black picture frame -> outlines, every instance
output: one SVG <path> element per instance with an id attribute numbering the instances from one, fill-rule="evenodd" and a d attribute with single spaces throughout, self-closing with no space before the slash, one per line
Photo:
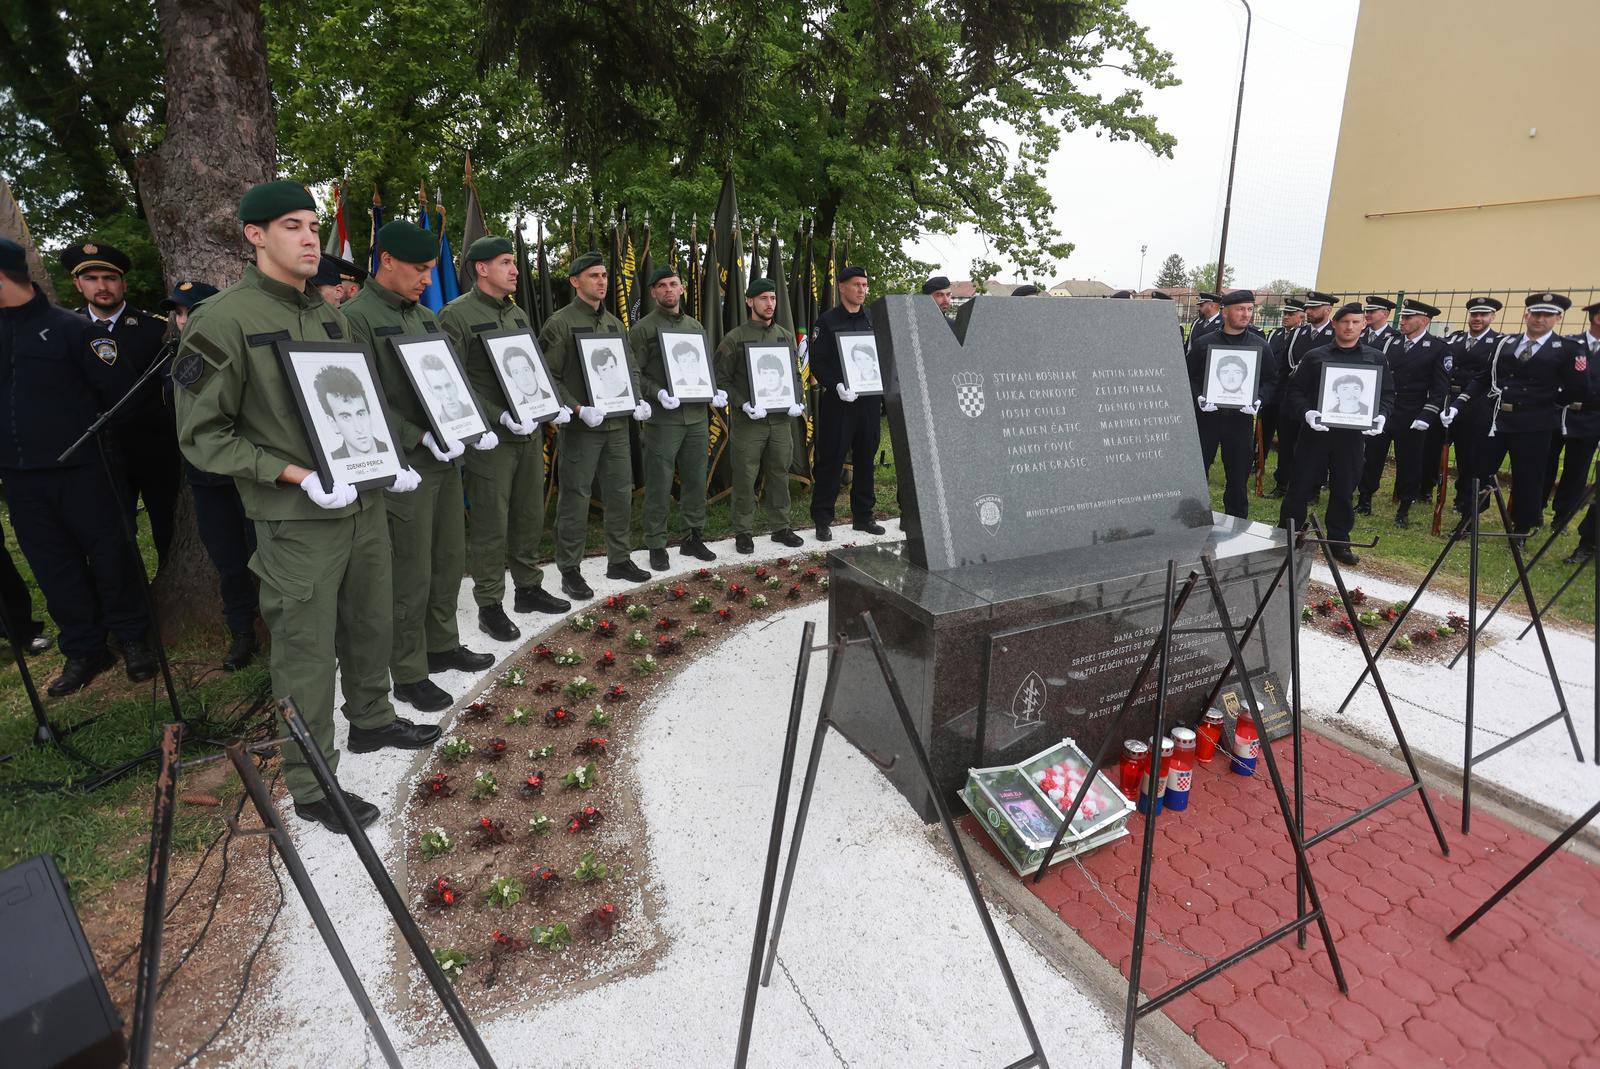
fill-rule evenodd
<path id="1" fill-rule="evenodd" d="M 660 330 L 659 335 L 663 374 L 669 394 L 680 401 L 710 403 L 716 391 L 715 372 L 707 337 L 701 331 Z M 684 344 L 696 348 L 703 372 L 704 383 L 683 381 L 674 373 L 678 368 L 674 356 Z"/>
<path id="2" fill-rule="evenodd" d="M 1377 417 L 1382 395 L 1383 377 L 1386 371 L 1384 365 L 1362 362 L 1327 361 L 1323 364 L 1318 385 L 1317 401 L 1322 423 L 1331 428 L 1363 431 L 1371 429 Z M 1331 399 L 1337 401 L 1337 392 L 1348 377 L 1358 379 L 1361 389 L 1354 399 L 1365 411 L 1345 412 L 1328 403 Z"/>
<path id="3" fill-rule="evenodd" d="M 1258 397 L 1263 350 L 1249 346 L 1212 345 L 1208 350 L 1201 392 L 1208 402 L 1220 409 L 1236 410 L 1253 405 Z M 1242 363 L 1245 369 L 1244 378 L 1239 388 L 1231 391 L 1226 389 L 1220 377 L 1223 367 Z"/>
<path id="4" fill-rule="evenodd" d="M 640 400 L 634 389 L 625 336 L 619 332 L 575 331 L 573 337 L 588 397 L 588 405 L 599 410 L 606 419 L 631 415 Z M 615 369 L 602 373 L 593 366 L 591 356 L 603 349 L 611 349 L 615 358 Z M 612 392 L 619 384 L 626 392 L 619 394 Z"/>
<path id="5" fill-rule="evenodd" d="M 744 342 L 745 363 L 750 387 L 750 402 L 753 406 L 766 409 L 770 412 L 778 412 L 780 405 L 784 413 L 792 405 L 804 405 L 804 397 L 795 360 L 793 344 L 785 342 Z M 789 394 L 787 398 L 764 398 L 761 394 L 761 373 L 758 367 L 767 356 L 780 354 L 788 370 Z M 769 406 L 766 400 L 774 400 L 773 404 Z"/>
<path id="6" fill-rule="evenodd" d="M 278 339 L 273 345 L 296 403 L 309 446 L 325 490 L 331 490 L 334 481 L 344 481 L 359 491 L 390 487 L 406 465 L 373 361 L 363 346 L 348 343 Z M 364 425 L 375 440 L 372 457 L 349 457 L 350 439 L 337 423 L 337 418 L 316 399 L 315 383 L 326 369 L 341 369 L 353 377 L 367 403 Z M 333 380 L 351 381 L 335 372 Z"/>
<path id="7" fill-rule="evenodd" d="M 476 336 L 509 410 L 518 422 L 526 424 L 530 418 L 538 425 L 556 418 L 563 406 L 557 389 L 535 335 L 527 327 L 485 331 Z M 508 366 L 511 361 L 524 358 L 537 381 L 538 394 L 528 395 L 517 382 L 515 369 Z"/>
<path id="8" fill-rule="evenodd" d="M 883 395 L 885 388 L 881 359 L 878 351 L 876 335 L 871 331 L 841 331 L 835 333 L 844 385 L 851 391 L 859 396 Z M 860 348 L 870 349 L 871 358 L 871 374 L 864 374 L 865 369 L 859 366 L 855 355 Z"/>
<path id="9" fill-rule="evenodd" d="M 442 334 L 420 334 L 393 337 L 389 339 L 395 355 L 425 411 L 430 431 L 442 449 L 447 440 L 471 445 L 491 429 L 486 416 L 481 409 L 466 377 L 465 370 L 448 337 Z M 424 361 L 431 357 L 436 357 L 458 392 L 457 404 L 466 406 L 467 414 L 452 418 L 443 407 L 448 399 L 438 397 L 435 383 L 428 381 Z"/>

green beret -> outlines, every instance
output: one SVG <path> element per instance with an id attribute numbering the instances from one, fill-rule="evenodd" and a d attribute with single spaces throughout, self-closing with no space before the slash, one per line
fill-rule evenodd
<path id="1" fill-rule="evenodd" d="M 242 223 L 261 223 L 270 221 L 290 212 L 300 210 L 316 211 L 316 205 L 311 195 L 303 184 L 289 179 L 258 184 L 249 189 L 239 202 L 237 216 Z"/>
<path id="2" fill-rule="evenodd" d="M 775 284 L 768 278 L 752 278 L 746 288 L 745 297 L 749 299 L 762 294 L 775 292 Z"/>
<path id="3" fill-rule="evenodd" d="M 669 278 L 678 277 L 678 273 L 673 267 L 661 267 L 654 270 L 650 276 L 649 283 L 652 287 L 663 280 Z"/>
<path id="4" fill-rule="evenodd" d="M 380 251 L 388 253 L 396 259 L 410 264 L 422 264 L 437 259 L 439 255 L 439 242 L 434 234 L 407 220 L 401 219 L 388 222 L 378 231 L 377 242 Z"/>
<path id="5" fill-rule="evenodd" d="M 496 236 L 486 236 L 476 240 L 469 246 L 464 260 L 469 264 L 479 261 L 491 260 L 501 255 L 514 254 L 514 248 L 510 240 L 504 237 Z"/>
<path id="6" fill-rule="evenodd" d="M 590 251 L 575 257 L 570 263 L 568 273 L 569 278 L 577 275 L 596 266 L 604 266 L 604 256 L 599 251 Z"/>

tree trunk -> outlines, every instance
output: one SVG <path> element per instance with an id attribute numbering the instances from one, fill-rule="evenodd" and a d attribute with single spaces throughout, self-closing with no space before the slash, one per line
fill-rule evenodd
<path id="1" fill-rule="evenodd" d="M 51 303 L 58 303 L 52 280 L 42 261 L 28 229 L 26 221 L 7 181 L 0 176 L 0 235 L 16 242 L 24 248 L 30 276 L 44 291 Z"/>
<path id="2" fill-rule="evenodd" d="M 157 0 L 165 70 L 165 138 L 139 165 L 139 185 L 152 235 L 162 258 L 169 287 L 178 279 L 204 280 L 220 288 L 238 280 L 247 251 L 235 212 L 239 198 L 250 186 L 275 176 L 276 135 L 259 0 Z M 173 636 L 197 622 L 216 620 L 219 602 L 217 575 L 198 537 L 191 495 L 184 489 L 170 556 L 157 575 L 154 592 L 164 634 Z"/>

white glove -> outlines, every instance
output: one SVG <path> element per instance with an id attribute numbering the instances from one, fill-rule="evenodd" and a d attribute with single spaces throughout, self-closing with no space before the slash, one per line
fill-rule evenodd
<path id="1" fill-rule="evenodd" d="M 501 414 L 499 421 L 511 434 L 522 436 L 527 436 L 535 433 L 538 425 L 537 420 L 533 419 L 523 422 L 517 420 L 511 410 L 508 409 Z M 493 446 L 481 446 L 477 448 L 493 448 Z M 489 436 L 494 437 L 491 432 Z M 498 440 L 496 436 L 496 444 Z"/>
<path id="2" fill-rule="evenodd" d="M 402 467 L 393 484 L 389 488 L 392 493 L 405 493 L 413 491 L 421 485 L 421 475 L 413 469 L 408 467 Z"/>
<path id="3" fill-rule="evenodd" d="M 841 382 L 835 388 L 840 399 L 848 403 L 852 403 L 857 399 L 857 395 L 855 391 L 849 389 Z"/>
<path id="4" fill-rule="evenodd" d="M 652 414 L 652 407 L 645 401 L 639 401 L 633 411 L 632 416 L 635 421 L 644 421 L 649 419 Z"/>
<path id="5" fill-rule="evenodd" d="M 742 409 L 749 418 L 753 420 L 758 420 L 765 419 L 767 415 L 766 409 L 762 407 L 756 406 L 749 402 L 742 404 Z"/>
<path id="6" fill-rule="evenodd" d="M 1258 398 L 1252 404 L 1241 407 L 1240 412 L 1245 415 L 1249 416 L 1253 416 L 1257 414 L 1262 404 L 1262 400 Z"/>
<path id="7" fill-rule="evenodd" d="M 597 428 L 603 421 L 605 415 L 597 408 L 589 406 L 581 406 L 576 413 L 584 424 L 591 428 Z"/>
<path id="8" fill-rule="evenodd" d="M 1440 422 L 1443 427 L 1448 428 L 1458 416 L 1458 410 L 1456 407 L 1452 406 L 1445 409 L 1440 416 Z"/>
<path id="9" fill-rule="evenodd" d="M 1377 436 L 1382 434 L 1384 426 L 1386 422 L 1386 416 L 1380 414 L 1376 417 L 1372 426 L 1361 433 L 1365 436 Z"/>
<path id="10" fill-rule="evenodd" d="M 658 390 L 658 401 L 665 410 L 674 410 L 680 407 L 682 401 L 668 393 L 665 389 Z"/>
<path id="11" fill-rule="evenodd" d="M 717 389 L 711 401 L 711 405 L 716 408 L 725 408 L 728 404 L 728 398 L 726 392 L 721 389 Z"/>
<path id="12" fill-rule="evenodd" d="M 486 451 L 494 449 L 498 444 L 499 440 L 496 434 L 491 431 L 485 431 L 479 438 L 472 443 L 474 449 L 481 451 Z"/>
<path id="13" fill-rule="evenodd" d="M 797 404 L 790 406 L 787 410 L 787 414 L 791 417 L 797 417 L 803 415 L 805 411 L 804 406 Z"/>
<path id="14" fill-rule="evenodd" d="M 1209 402 L 1203 395 L 1196 398 L 1199 410 L 1203 412 L 1213 412 L 1218 411 L 1218 406 Z"/>
<path id="15" fill-rule="evenodd" d="M 550 422 L 556 426 L 560 426 L 569 423 L 572 417 L 572 411 L 569 407 L 562 406 Z"/>
<path id="16" fill-rule="evenodd" d="M 1308 410 L 1305 414 L 1305 421 L 1312 430 L 1317 431 L 1326 432 L 1331 429 L 1321 422 L 1321 412 L 1314 410 Z"/>
<path id="17" fill-rule="evenodd" d="M 448 463 L 463 453 L 465 447 L 459 442 L 447 439 L 443 449 L 430 431 L 424 433 L 421 442 L 432 454 L 440 462 Z"/>
<path id="18" fill-rule="evenodd" d="M 324 491 L 319 473 L 311 470 L 298 484 L 318 507 L 331 510 L 339 509 L 354 503 L 358 497 L 356 489 L 347 483 L 335 481 L 331 491 Z"/>
<path id="19" fill-rule="evenodd" d="M 1412 421 L 1410 429 L 1414 431 L 1426 431 L 1429 426 L 1428 422 L 1424 419 L 1419 418 Z"/>

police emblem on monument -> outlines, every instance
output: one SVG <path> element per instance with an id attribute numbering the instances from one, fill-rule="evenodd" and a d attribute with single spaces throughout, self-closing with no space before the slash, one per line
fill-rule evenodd
<path id="1" fill-rule="evenodd" d="M 987 494 L 976 499 L 973 504 L 977 511 L 977 517 L 984 530 L 991 535 L 995 535 L 1002 519 L 1003 500 L 999 495 Z"/>
<path id="2" fill-rule="evenodd" d="M 1048 688 L 1037 672 L 1030 671 L 1019 686 L 1013 697 L 1011 708 L 1014 724 L 1014 728 L 1018 729 L 1041 722 L 1042 718 L 1041 714 L 1048 696 Z"/>
<path id="3" fill-rule="evenodd" d="M 983 387 L 983 375 L 971 371 L 956 373 L 951 379 L 956 387 L 958 407 L 964 415 L 971 418 L 977 418 L 983 413 L 985 406 L 985 399 Z"/>

